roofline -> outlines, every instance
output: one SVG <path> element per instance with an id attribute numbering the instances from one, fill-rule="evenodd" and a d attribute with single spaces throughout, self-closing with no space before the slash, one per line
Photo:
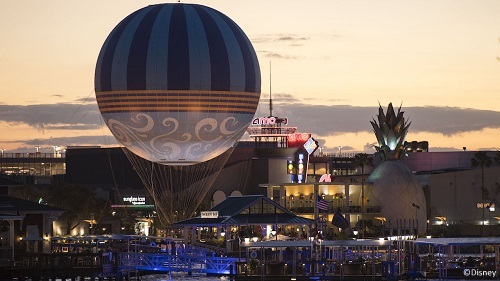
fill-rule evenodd
<path id="1" fill-rule="evenodd" d="M 345 184 L 345 182 L 338 181 L 338 182 L 332 181 L 334 182 L 322 182 L 302 183 L 267 183 L 259 184 L 259 187 L 266 188 L 270 186 L 301 186 L 320 185 L 336 185 Z"/>
<path id="2" fill-rule="evenodd" d="M 417 240 L 409 241 L 418 244 L 423 244 L 440 245 L 444 246 L 453 245 L 463 246 L 470 245 L 500 245 L 500 237 L 457 237 L 455 238 L 418 238 Z"/>
<path id="3" fill-rule="evenodd" d="M 255 199 L 251 202 L 243 206 L 239 209 L 238 209 L 236 213 L 239 214 L 245 209 L 256 202 L 257 200 L 262 198 L 273 205 L 286 213 L 295 215 L 290 211 L 286 209 L 286 208 L 282 206 L 267 197 L 267 196 L 260 194 L 256 195 L 252 195 L 232 196 L 228 196 L 227 198 L 231 197 L 235 198 L 240 197 L 255 197 Z M 224 216 L 225 220 L 232 217 L 233 216 Z M 209 209 L 211 210 L 217 206 L 217 205 Z"/>
<path id="4" fill-rule="evenodd" d="M 0 220 L 24 220 L 25 217 L 23 216 L 17 215 L 1 214 L 0 215 Z"/>
<path id="5" fill-rule="evenodd" d="M 345 246 L 353 247 L 356 246 L 365 246 L 372 247 L 389 246 L 393 245 L 394 241 L 386 240 L 359 240 L 322 240 L 321 242 L 317 241 L 298 240 L 288 241 L 274 241 L 274 240 L 254 242 L 245 242 L 240 245 L 243 247 L 259 247 L 263 248 L 268 247 L 309 247 L 320 244 L 328 247 Z"/>

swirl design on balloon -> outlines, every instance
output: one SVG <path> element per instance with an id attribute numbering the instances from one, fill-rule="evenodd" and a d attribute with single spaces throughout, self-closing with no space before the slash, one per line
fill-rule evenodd
<path id="1" fill-rule="evenodd" d="M 203 159 L 207 156 L 205 160 L 210 159 L 209 155 L 213 155 L 215 151 L 219 154 L 226 150 L 228 146 L 232 146 L 241 136 L 244 133 L 247 126 L 244 122 L 240 122 L 233 116 L 226 117 L 221 120 L 211 117 L 204 118 L 194 123 L 180 122 L 177 118 L 169 117 L 152 116 L 146 113 L 141 113 L 128 118 L 129 123 L 123 123 L 115 119 L 109 119 L 108 124 L 109 128 L 119 142 L 127 147 L 135 153 L 147 159 L 154 159 L 164 161 L 176 161 L 180 159 Z"/>
<path id="2" fill-rule="evenodd" d="M 107 124 L 109 128 L 117 140 L 119 142 L 125 146 L 129 146 L 130 150 L 142 150 L 147 149 L 147 145 L 143 144 L 142 140 L 147 137 L 147 133 L 153 129 L 154 125 L 154 119 L 147 114 L 142 113 L 138 113 L 130 118 L 131 122 L 140 126 L 138 127 L 127 125 L 115 119 L 111 119 L 107 120 Z"/>

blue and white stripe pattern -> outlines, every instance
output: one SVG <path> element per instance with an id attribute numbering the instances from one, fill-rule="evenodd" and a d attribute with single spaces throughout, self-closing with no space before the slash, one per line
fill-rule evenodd
<path id="1" fill-rule="evenodd" d="M 99 55 L 95 76 L 95 93 L 114 91 L 139 90 L 198 90 L 260 93 L 260 73 L 258 61 L 254 50 L 249 40 L 241 29 L 233 21 L 223 14 L 211 8 L 200 5 L 175 3 L 177 4 L 161 4 L 148 6 L 133 13 L 120 22 L 107 38 Z"/>
<path id="2" fill-rule="evenodd" d="M 118 24 L 105 41 L 98 58 L 95 75 L 95 87 L 97 102 L 103 118 L 117 140 L 136 154 L 151 161 L 173 165 L 187 165 L 204 161 L 220 155 L 239 140 L 254 116 L 260 97 L 260 70 L 256 54 L 247 36 L 233 21 L 223 14 L 211 8 L 199 5 L 175 3 L 151 5 L 132 13 Z"/>

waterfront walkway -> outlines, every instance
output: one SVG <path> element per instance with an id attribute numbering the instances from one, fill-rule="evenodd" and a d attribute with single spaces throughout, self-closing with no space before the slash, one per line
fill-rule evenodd
<path id="1" fill-rule="evenodd" d="M 192 253 L 173 255 L 165 253 L 144 253 L 124 252 L 112 254 L 113 252 L 81 254 L 62 253 L 54 254 L 33 254 L 24 256 L 21 263 L 0 267 L 0 280 L 52 280 L 61 279 L 82 280 L 86 279 L 95 280 L 122 280 L 148 274 L 182 272 L 189 274 L 194 273 L 212 275 L 234 275 L 236 271 L 235 265 L 237 258 L 220 257 L 209 255 L 202 251 L 197 251 L 196 255 Z"/>
<path id="2" fill-rule="evenodd" d="M 218 275 L 232 275 L 236 273 L 236 264 L 237 258 L 212 256 L 202 252 L 197 254 L 189 253 L 173 255 L 158 253 L 160 254 L 146 253 L 119 253 L 119 259 L 118 270 L 120 273 L 125 275 L 131 272 L 157 273 L 174 272 L 199 273 Z"/>

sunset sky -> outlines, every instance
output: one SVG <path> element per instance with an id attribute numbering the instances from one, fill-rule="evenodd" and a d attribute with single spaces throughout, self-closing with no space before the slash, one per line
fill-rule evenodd
<path id="1" fill-rule="evenodd" d="M 340 145 L 343 152 L 374 152 L 372 146 L 376 140 L 369 121 L 377 116 L 379 103 L 385 109 L 391 101 L 396 109 L 401 105 L 406 117 L 412 122 L 407 140 L 429 141 L 430 151 L 475 150 L 500 150 L 500 1 L 496 0 L 352 1 L 282 1 L 224 1 L 190 1 L 211 7 L 227 15 L 243 29 L 253 44 L 259 59 L 262 77 L 261 105 L 255 115 L 266 117 L 269 113 L 270 80 L 275 115 L 289 118 L 291 126 L 298 126 L 298 131 L 312 133 L 326 152 L 337 152 Z M 8 151 L 35 151 L 34 146 L 41 146 L 43 151 L 50 152 L 52 146 L 99 145 L 104 146 L 117 145 L 100 116 L 94 95 L 94 71 L 98 54 L 106 37 L 123 18 L 139 8 L 160 2 L 115 0 L 64 1 L 60 0 L 20 1 L 7 0 L 0 3 L 0 147 Z"/>

